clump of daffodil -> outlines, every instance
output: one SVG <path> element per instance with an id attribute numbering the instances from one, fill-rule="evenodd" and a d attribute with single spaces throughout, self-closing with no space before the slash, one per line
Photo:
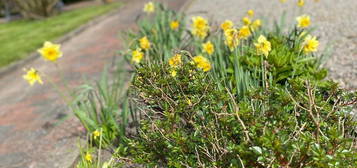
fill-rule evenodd
<path id="1" fill-rule="evenodd" d="M 205 72 L 209 71 L 211 69 L 211 65 L 207 58 L 204 57 L 200 55 L 198 56 L 193 57 L 193 62 L 196 64 L 197 68 L 201 69 Z"/>
<path id="2" fill-rule="evenodd" d="M 307 35 L 303 43 L 303 49 L 305 53 L 307 53 L 316 52 L 318 48 L 319 44 L 319 42 L 316 38 L 315 36 Z"/>
<path id="3" fill-rule="evenodd" d="M 150 48 L 151 45 L 150 42 L 147 37 L 148 36 L 146 36 L 142 37 L 140 40 L 139 38 L 140 47 L 145 50 L 151 49 Z"/>
<path id="4" fill-rule="evenodd" d="M 132 51 L 132 62 L 136 63 L 140 63 L 140 62 L 144 56 L 144 54 L 141 50 L 140 48 L 135 49 L 137 50 Z"/>
<path id="5" fill-rule="evenodd" d="M 169 61 L 168 61 L 170 66 L 175 68 L 176 67 L 180 66 L 182 63 L 181 56 L 182 58 L 181 54 L 175 54 L 174 56 L 169 59 Z"/>
<path id="6" fill-rule="evenodd" d="M 260 19 L 258 19 L 254 21 L 251 25 L 252 32 L 253 31 L 257 30 L 261 27 L 261 23 L 262 24 Z"/>
<path id="7" fill-rule="evenodd" d="M 30 70 L 26 70 L 26 74 L 24 75 L 23 76 L 23 77 L 31 86 L 35 84 L 37 81 L 39 84 L 43 84 L 43 82 L 39 73 L 36 69 L 32 68 L 28 69 Z"/>
<path id="8" fill-rule="evenodd" d="M 232 28 L 231 29 L 227 29 L 224 34 L 225 36 L 225 45 L 227 45 L 229 47 L 230 51 L 233 51 L 239 44 L 238 31 L 236 29 Z"/>
<path id="9" fill-rule="evenodd" d="M 209 55 L 213 54 L 214 50 L 215 50 L 214 47 L 214 46 L 211 41 L 207 41 L 207 42 L 202 44 L 203 52 L 208 54 Z"/>
<path id="10" fill-rule="evenodd" d="M 303 15 L 296 18 L 296 19 L 298 23 L 297 27 L 298 26 L 300 28 L 307 28 L 310 24 L 311 23 L 310 18 L 308 15 Z"/>
<path id="11" fill-rule="evenodd" d="M 93 131 L 93 134 L 92 132 L 94 139 L 96 139 L 100 136 L 100 132 L 98 130 L 94 130 L 96 131 Z"/>
<path id="12" fill-rule="evenodd" d="M 246 17 L 243 17 L 242 20 L 243 24 L 247 26 L 248 26 L 252 23 L 251 22 L 250 18 Z"/>
<path id="13" fill-rule="evenodd" d="M 271 51 L 271 43 L 267 40 L 265 36 L 261 35 L 260 35 L 257 41 L 257 43 L 254 43 L 254 44 L 256 48 L 258 56 L 259 55 L 265 55 L 266 57 L 268 56 L 270 51 Z"/>
<path id="14" fill-rule="evenodd" d="M 304 0 L 298 0 L 297 4 L 299 7 L 303 7 L 305 3 Z"/>
<path id="15" fill-rule="evenodd" d="M 238 32 L 238 38 L 240 39 L 244 39 L 248 38 L 251 34 L 250 28 L 248 26 L 244 26 L 240 28 Z"/>
<path id="16" fill-rule="evenodd" d="M 42 48 L 38 49 L 38 51 L 42 56 L 45 60 L 51 61 L 53 62 L 57 61 L 58 58 L 62 57 L 62 53 L 60 49 L 60 45 L 58 44 L 54 44 L 50 42 L 46 41 L 43 46 Z"/>
<path id="17" fill-rule="evenodd" d="M 155 6 L 153 2 L 149 2 L 147 3 L 146 3 L 143 9 L 144 12 L 149 13 L 153 13 L 155 10 Z"/>
<path id="18" fill-rule="evenodd" d="M 248 9 L 247 14 L 249 17 L 253 17 L 254 15 L 254 11 L 253 10 L 249 10 Z"/>
<path id="19" fill-rule="evenodd" d="M 223 31 L 225 31 L 232 28 L 234 25 L 232 21 L 230 20 L 225 20 L 220 26 Z"/>
<path id="20" fill-rule="evenodd" d="M 199 38 L 203 39 L 207 36 L 209 29 L 208 21 L 200 16 L 196 16 L 198 17 L 193 17 L 192 20 L 193 24 L 192 25 L 192 34 Z"/>
<path id="21" fill-rule="evenodd" d="M 178 29 L 180 24 L 179 21 L 171 21 L 170 24 L 170 28 L 173 30 L 177 30 Z"/>
<path id="22" fill-rule="evenodd" d="M 92 155 L 90 153 L 86 153 L 85 158 L 85 160 L 91 163 L 93 158 L 92 159 Z"/>

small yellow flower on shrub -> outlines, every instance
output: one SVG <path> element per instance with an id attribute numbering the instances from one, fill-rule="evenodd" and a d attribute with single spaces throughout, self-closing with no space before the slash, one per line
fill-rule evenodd
<path id="1" fill-rule="evenodd" d="M 220 26 L 223 31 L 225 31 L 232 28 L 234 24 L 233 23 L 231 20 L 226 20 L 220 25 L 222 26 Z"/>
<path id="2" fill-rule="evenodd" d="M 299 7 L 303 7 L 305 3 L 304 0 L 298 0 L 297 4 Z"/>
<path id="3" fill-rule="evenodd" d="M 27 70 L 25 75 L 23 75 L 23 77 L 31 86 L 35 83 L 38 82 L 39 84 L 43 84 L 43 82 L 40 75 L 39 76 L 39 72 L 35 69 L 33 68 L 29 68 L 31 69 Z"/>
<path id="4" fill-rule="evenodd" d="M 141 48 L 145 50 L 150 49 L 151 44 L 150 43 L 150 42 L 146 36 L 142 37 L 140 40 L 139 38 L 140 46 Z"/>
<path id="5" fill-rule="evenodd" d="M 176 54 L 176 55 L 170 58 L 169 61 L 169 65 L 172 67 L 177 67 L 181 65 L 182 64 L 181 55 L 180 54 Z"/>
<path id="6" fill-rule="evenodd" d="M 172 77 L 176 77 L 177 73 L 177 71 L 173 69 L 173 70 L 170 71 L 170 73 Z"/>
<path id="7" fill-rule="evenodd" d="M 208 21 L 200 16 L 196 16 L 198 17 L 193 17 L 192 20 L 193 24 L 192 25 L 193 29 L 192 30 L 192 34 L 202 39 L 203 39 L 207 36 L 209 29 Z"/>
<path id="8" fill-rule="evenodd" d="M 198 56 L 193 57 L 193 60 L 197 67 L 197 68 L 201 69 L 205 72 L 209 71 L 211 69 L 211 65 L 207 58 L 204 57 L 200 55 Z"/>
<path id="9" fill-rule="evenodd" d="M 243 17 L 242 20 L 243 24 L 247 26 L 251 24 L 251 20 L 247 17 Z"/>
<path id="10" fill-rule="evenodd" d="M 298 23 L 297 27 L 298 26 L 300 28 L 305 28 L 309 26 L 310 24 L 310 17 L 306 15 L 303 15 L 296 18 L 296 19 Z"/>
<path id="11" fill-rule="evenodd" d="M 267 40 L 265 36 L 261 35 L 260 35 L 257 41 L 257 43 L 254 43 L 254 44 L 256 48 L 258 56 L 259 55 L 265 55 L 266 57 L 268 56 L 270 51 L 271 51 L 271 43 Z"/>
<path id="12" fill-rule="evenodd" d="M 249 17 L 253 17 L 254 15 L 254 11 L 253 10 L 249 10 L 248 9 L 247 14 Z"/>
<path id="13" fill-rule="evenodd" d="M 252 30 L 254 31 L 260 28 L 261 26 L 261 21 L 262 20 L 258 19 L 254 21 L 251 26 Z"/>
<path id="14" fill-rule="evenodd" d="M 86 153 L 85 158 L 86 161 L 91 162 L 92 162 L 92 155 L 90 153 Z"/>
<path id="15" fill-rule="evenodd" d="M 98 130 L 94 130 L 96 131 L 92 131 L 94 132 L 92 133 L 94 138 L 95 139 L 99 137 L 100 136 L 100 132 Z"/>
<path id="16" fill-rule="evenodd" d="M 215 51 L 214 46 L 211 42 L 212 41 L 208 41 L 208 42 L 202 44 L 203 52 L 208 54 L 209 55 L 213 54 L 214 51 L 214 49 Z"/>
<path id="17" fill-rule="evenodd" d="M 155 6 L 153 2 L 149 2 L 145 4 L 143 11 L 147 13 L 153 13 L 155 10 Z"/>
<path id="18" fill-rule="evenodd" d="M 45 60 L 51 61 L 53 62 L 57 61 L 58 58 L 62 57 L 62 52 L 60 50 L 60 45 L 58 44 L 54 44 L 50 42 L 46 41 L 41 49 L 38 50 L 38 51 L 42 56 Z"/>
<path id="19" fill-rule="evenodd" d="M 188 97 L 187 100 L 187 104 L 190 106 L 192 106 L 192 103 L 190 99 Z"/>
<path id="20" fill-rule="evenodd" d="M 305 39 L 303 45 L 303 49 L 305 53 L 316 52 L 318 48 L 319 44 L 319 41 L 315 39 L 317 38 L 314 36 L 308 35 Z"/>
<path id="21" fill-rule="evenodd" d="M 177 30 L 179 27 L 180 23 L 177 21 L 172 21 L 170 24 L 170 28 L 173 30 Z"/>
<path id="22" fill-rule="evenodd" d="M 144 54 L 141 50 L 140 48 L 135 49 L 137 50 L 132 51 L 132 62 L 136 63 L 140 63 L 140 62 L 144 56 Z"/>
<path id="23" fill-rule="evenodd" d="M 239 28 L 238 37 L 240 39 L 244 39 L 248 38 L 251 34 L 251 32 L 248 26 L 243 26 L 240 30 Z"/>

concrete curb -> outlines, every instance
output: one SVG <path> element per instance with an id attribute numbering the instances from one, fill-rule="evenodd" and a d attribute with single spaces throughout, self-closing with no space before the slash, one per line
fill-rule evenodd
<path id="1" fill-rule="evenodd" d="M 83 25 L 82 25 L 74 30 L 73 30 L 56 40 L 53 41 L 56 43 L 60 43 L 60 44 L 70 40 L 82 32 L 86 30 L 90 27 L 113 15 L 121 8 L 126 4 L 123 2 L 121 2 L 122 4 L 119 8 L 115 9 L 112 11 L 103 15 L 95 17 L 94 19 Z M 39 55 L 36 50 L 35 52 L 32 52 L 29 56 L 25 58 L 10 64 L 4 67 L 0 68 L 0 79 L 9 73 L 14 71 L 35 60 L 41 56 Z"/>

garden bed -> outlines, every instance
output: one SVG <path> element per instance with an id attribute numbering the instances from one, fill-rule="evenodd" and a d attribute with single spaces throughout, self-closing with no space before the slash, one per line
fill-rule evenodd
<path id="1" fill-rule="evenodd" d="M 81 148 L 81 158 L 77 167 L 119 167 L 131 165 L 141 165 L 145 167 L 288 167 L 295 168 L 302 167 L 321 168 L 330 167 L 353 168 L 357 166 L 356 129 L 357 123 L 352 112 L 357 102 L 357 92 L 349 92 L 339 87 L 338 83 L 325 79 L 328 72 L 323 66 L 328 49 L 320 48 L 319 41 L 310 27 L 310 16 L 302 14 L 296 17 L 295 25 L 283 28 L 284 19 L 270 27 L 254 16 L 254 11 L 250 9 L 240 23 L 235 24 L 228 19 L 219 25 L 212 25 L 209 20 L 199 16 L 195 16 L 189 19 L 184 14 L 169 10 L 161 4 L 148 2 L 143 9 L 148 16 L 138 21 L 139 31 L 127 33 L 128 49 L 120 52 L 131 66 L 133 71 L 126 71 L 122 61 L 118 66 L 118 71 L 109 78 L 107 74 L 93 86 L 85 85 L 79 92 L 75 102 L 70 104 L 74 112 L 88 132 L 87 144 Z M 103 151 L 109 151 L 112 156 L 103 160 L 102 155 Z M 130 86 L 125 84 L 129 77 Z"/>

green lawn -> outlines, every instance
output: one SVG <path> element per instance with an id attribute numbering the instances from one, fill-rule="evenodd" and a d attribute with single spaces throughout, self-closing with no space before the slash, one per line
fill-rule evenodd
<path id="1" fill-rule="evenodd" d="M 0 24 L 0 67 L 5 66 L 13 62 L 24 58 L 34 51 L 42 45 L 44 41 L 52 41 L 58 38 L 94 18 L 97 16 L 104 14 L 120 6 L 120 3 L 112 3 L 106 5 L 96 6 L 92 6 L 65 12 L 59 15 L 42 20 L 21 20 L 3 24 Z"/>

